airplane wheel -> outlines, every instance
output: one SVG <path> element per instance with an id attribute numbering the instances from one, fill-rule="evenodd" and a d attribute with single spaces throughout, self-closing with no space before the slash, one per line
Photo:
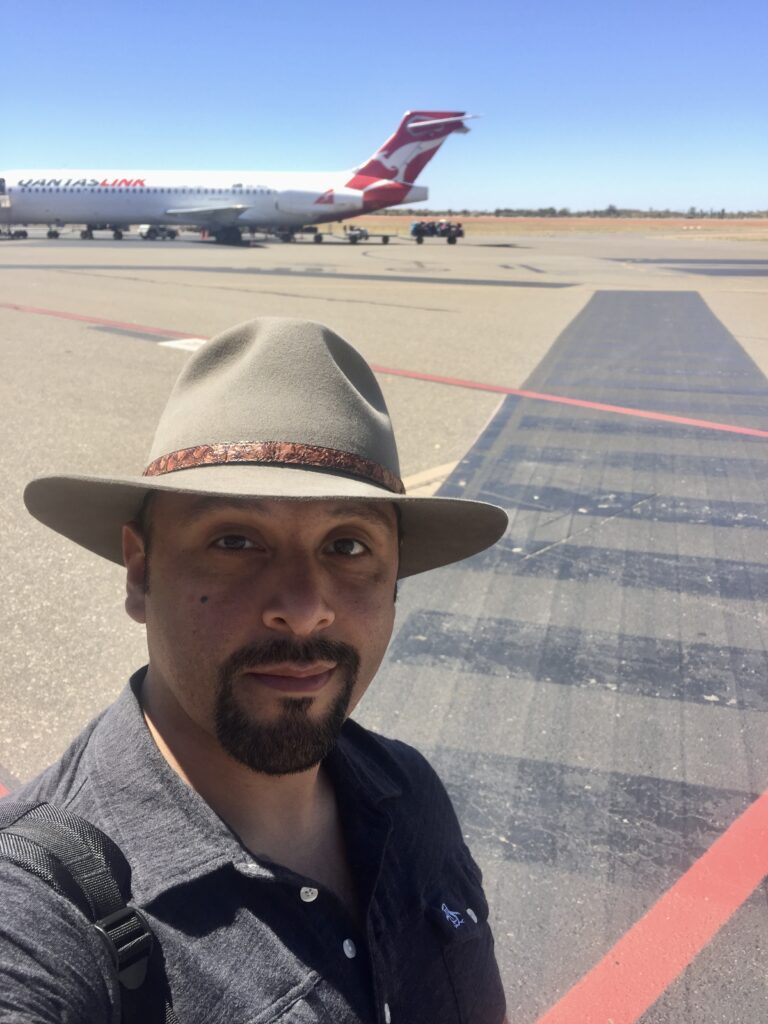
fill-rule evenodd
<path id="1" fill-rule="evenodd" d="M 150 240 L 155 241 L 158 237 L 158 232 L 154 227 L 150 227 L 146 232 L 144 236 L 146 240 Z"/>
<path id="2" fill-rule="evenodd" d="M 46 237 L 49 239 L 57 239 L 60 237 L 60 233 L 56 230 L 52 229 L 48 229 Z"/>
<path id="3" fill-rule="evenodd" d="M 389 244 L 389 236 L 387 235 L 383 235 L 381 240 L 383 245 L 385 245 Z"/>
<path id="4" fill-rule="evenodd" d="M 93 235 L 92 231 L 88 229 L 83 229 L 85 230 L 81 230 L 80 235 L 81 239 L 86 240 L 93 240 Z"/>
<path id="5" fill-rule="evenodd" d="M 317 232 L 314 236 L 314 242 L 317 243 L 322 243 L 323 241 L 323 237 L 322 233 Z"/>
<path id="6" fill-rule="evenodd" d="M 122 230 L 116 229 L 113 232 L 113 239 L 116 240 L 122 240 L 123 238 L 123 234 Z"/>

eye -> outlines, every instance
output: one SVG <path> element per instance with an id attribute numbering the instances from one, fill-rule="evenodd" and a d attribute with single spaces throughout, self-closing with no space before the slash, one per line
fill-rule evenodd
<path id="1" fill-rule="evenodd" d="M 368 549 L 363 543 L 353 538 L 340 538 L 331 542 L 329 546 L 333 554 L 349 557 L 357 557 L 366 553 Z"/>
<path id="2" fill-rule="evenodd" d="M 254 542 L 242 535 L 231 534 L 219 538 L 215 541 L 213 546 L 220 550 L 233 551 L 247 550 L 255 548 Z"/>

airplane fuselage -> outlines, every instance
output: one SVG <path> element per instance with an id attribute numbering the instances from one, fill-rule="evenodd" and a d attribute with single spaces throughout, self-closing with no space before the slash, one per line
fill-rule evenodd
<path id="1" fill-rule="evenodd" d="M 41 224 L 60 225 L 69 223 L 104 224 L 123 226 L 139 223 L 188 224 L 214 228 L 228 225 L 249 228 L 292 228 L 340 220 L 399 202 L 415 202 L 427 197 L 427 189 L 412 185 L 407 187 L 391 182 L 381 182 L 382 189 L 350 190 L 344 186 L 350 174 L 234 171 L 182 171 L 31 169 L 4 172 L 6 191 L 10 204 L 3 219 L 16 224 Z"/>
<path id="2" fill-rule="evenodd" d="M 469 115 L 453 111 L 409 111 L 404 115 L 395 131 L 366 162 L 350 170 L 328 172 L 193 171 L 33 169 L 0 172 L 0 226 L 49 224 L 49 237 L 58 237 L 54 227 L 66 224 L 86 224 L 82 237 L 92 237 L 91 228 L 102 224 L 115 229 L 115 238 L 121 237 L 120 229 L 133 224 L 166 225 L 190 225 L 212 231 L 219 241 L 239 241 L 241 228 L 269 230 L 289 237 L 301 227 L 337 221 L 400 204 L 427 200 L 428 190 L 415 184 L 416 177 L 450 134 L 469 131 L 464 122 Z"/>

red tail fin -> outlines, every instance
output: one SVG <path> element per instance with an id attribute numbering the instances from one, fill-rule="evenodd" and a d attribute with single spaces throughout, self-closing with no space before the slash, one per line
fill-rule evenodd
<path id="1" fill-rule="evenodd" d="M 355 169 L 353 176 L 347 183 L 348 188 L 362 189 L 383 179 L 411 184 L 450 134 L 469 131 L 463 120 L 467 115 L 463 112 L 412 111 L 405 114 L 394 134 L 362 165 Z"/>

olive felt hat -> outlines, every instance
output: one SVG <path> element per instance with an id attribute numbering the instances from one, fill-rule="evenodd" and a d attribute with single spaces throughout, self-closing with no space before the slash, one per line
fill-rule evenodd
<path id="1" fill-rule="evenodd" d="M 29 483 L 23 497 L 30 513 L 46 525 L 103 557 L 122 564 L 121 525 L 135 518 L 150 490 L 210 496 L 301 500 L 346 499 L 396 503 L 400 511 L 403 535 L 399 575 L 404 577 L 466 558 L 497 542 L 507 526 L 507 513 L 494 505 L 460 499 L 407 497 L 402 483 L 392 426 L 379 385 L 363 357 L 348 343 L 322 324 L 289 318 L 263 317 L 235 326 L 202 345 L 182 369 L 161 417 L 145 470 L 135 477 L 48 476 Z"/>

